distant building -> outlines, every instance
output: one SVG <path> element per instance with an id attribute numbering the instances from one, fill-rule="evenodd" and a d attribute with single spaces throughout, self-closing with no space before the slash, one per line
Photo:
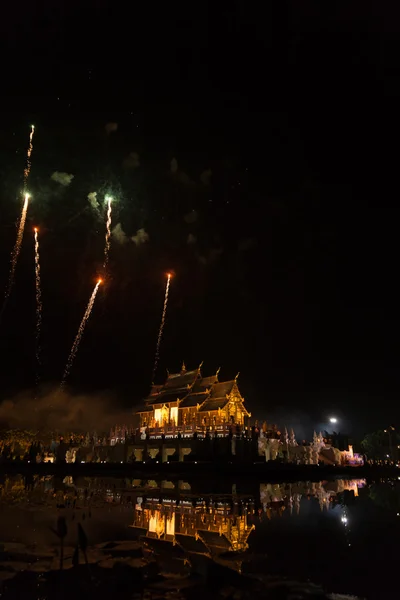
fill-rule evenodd
<path id="1" fill-rule="evenodd" d="M 237 376 L 230 381 L 220 382 L 218 377 L 219 369 L 214 375 L 203 377 L 201 371 L 201 364 L 197 369 L 188 371 L 183 363 L 180 373 L 168 374 L 164 385 L 153 385 L 149 395 L 144 401 L 144 405 L 135 411 L 140 417 L 140 426 L 152 428 L 173 427 L 181 429 L 201 427 L 213 428 L 230 425 L 244 425 L 245 417 L 251 417 L 244 404 L 244 399 L 240 393 L 237 382 Z"/>

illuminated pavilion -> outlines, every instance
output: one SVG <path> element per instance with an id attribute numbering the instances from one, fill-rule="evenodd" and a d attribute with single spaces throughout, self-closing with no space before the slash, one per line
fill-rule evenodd
<path id="1" fill-rule="evenodd" d="M 229 425 L 244 425 L 246 417 L 251 417 L 244 404 L 244 399 L 240 393 L 237 382 L 238 376 L 231 380 L 223 382 L 219 381 L 219 369 L 211 376 L 203 377 L 201 370 L 202 364 L 196 369 L 188 371 L 183 363 L 180 373 L 168 374 L 164 385 L 153 385 L 149 395 L 144 401 L 144 405 L 136 411 L 140 418 L 140 426 L 154 428 L 171 426 L 180 428 L 207 427 L 211 429 Z"/>

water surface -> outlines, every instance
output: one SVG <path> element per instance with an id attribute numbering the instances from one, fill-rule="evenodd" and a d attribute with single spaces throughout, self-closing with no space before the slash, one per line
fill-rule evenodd
<path id="1" fill-rule="evenodd" d="M 166 590 L 172 577 L 181 582 L 172 592 L 179 597 L 194 597 L 194 589 L 184 588 L 194 576 L 210 588 L 210 564 L 217 565 L 219 576 L 211 592 L 219 594 L 236 580 L 236 587 L 243 585 L 243 594 L 249 593 L 252 585 L 246 577 L 255 576 L 267 585 L 276 585 L 284 580 L 307 586 L 309 580 L 329 593 L 350 594 L 366 598 L 393 597 L 397 578 L 397 542 L 400 532 L 400 481 L 370 482 L 363 480 L 342 480 L 277 484 L 260 481 L 221 482 L 217 492 L 196 481 L 134 480 L 126 478 L 73 478 L 6 476 L 0 477 L 0 578 L 3 582 L 3 598 L 16 597 L 24 590 L 24 598 L 41 597 L 32 591 L 32 581 L 49 598 L 49 582 L 55 573 L 66 585 L 73 566 L 90 570 L 79 574 L 79 583 L 88 577 L 89 592 L 96 584 L 98 598 L 107 587 L 101 572 L 113 573 L 124 565 L 131 568 L 140 582 L 137 593 L 155 597 L 168 597 Z M 65 518 L 66 529 L 63 541 L 63 571 L 60 575 L 60 539 L 57 535 L 57 519 Z M 82 534 L 87 550 L 82 553 Z M 78 566 L 74 558 L 78 545 Z"/>

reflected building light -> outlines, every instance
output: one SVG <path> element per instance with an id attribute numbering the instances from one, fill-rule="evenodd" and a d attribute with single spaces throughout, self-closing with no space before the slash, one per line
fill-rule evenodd
<path id="1" fill-rule="evenodd" d="M 203 498 L 197 498 L 197 500 L 181 498 L 177 506 L 176 499 L 168 497 L 162 498 L 157 497 L 144 499 L 140 509 L 136 505 L 132 527 L 147 530 L 146 539 L 156 538 L 186 546 L 192 544 L 187 536 L 199 541 L 199 548 L 203 548 L 200 552 L 208 553 L 207 549 L 211 543 L 213 551 L 220 552 L 228 550 L 226 549 L 244 551 L 248 549 L 248 538 L 255 526 L 248 522 L 248 512 L 241 501 L 234 503 L 218 501 L 212 506 L 206 504 Z M 243 507 L 243 514 L 238 514 L 235 505 Z M 219 541 L 219 537 L 224 539 Z"/>
<path id="2" fill-rule="evenodd" d="M 171 516 L 168 519 L 167 517 L 166 528 L 166 534 L 169 535 L 174 536 L 175 534 L 175 512 L 173 512 Z"/>

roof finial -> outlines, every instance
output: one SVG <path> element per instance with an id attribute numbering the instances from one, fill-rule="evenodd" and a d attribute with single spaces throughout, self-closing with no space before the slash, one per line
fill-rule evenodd
<path id="1" fill-rule="evenodd" d="M 202 362 L 199 364 L 198 370 L 200 371 L 201 367 L 202 368 L 204 361 L 200 361 Z"/>
<path id="2" fill-rule="evenodd" d="M 218 367 L 217 371 L 216 372 L 216 376 L 217 378 L 220 372 L 221 368 L 222 367 Z"/>
<path id="3" fill-rule="evenodd" d="M 240 372 L 238 372 L 234 379 L 235 381 L 236 382 L 240 374 Z"/>
<path id="4" fill-rule="evenodd" d="M 186 372 L 186 366 L 184 360 L 182 363 L 181 372 L 182 374 Z"/>

